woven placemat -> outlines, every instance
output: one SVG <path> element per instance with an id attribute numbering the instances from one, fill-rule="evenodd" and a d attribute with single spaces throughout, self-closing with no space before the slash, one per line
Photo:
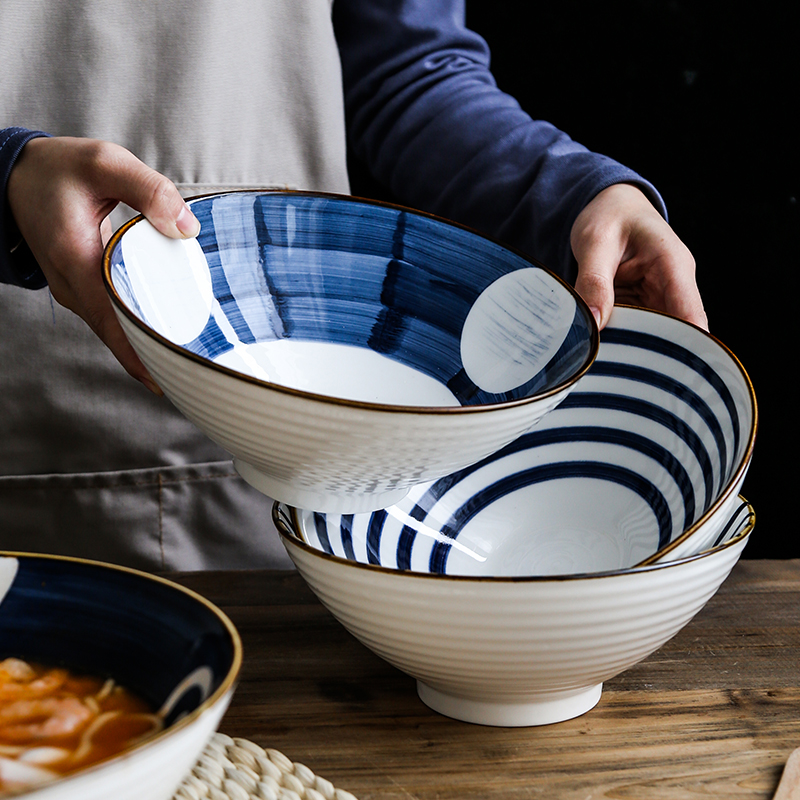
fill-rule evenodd
<path id="1" fill-rule="evenodd" d="M 337 788 L 329 781 L 315 774 L 303 764 L 293 762 L 281 752 L 273 749 L 265 749 L 248 740 L 215 733 L 191 772 L 173 796 L 174 800 L 357 800 L 352 794 Z"/>

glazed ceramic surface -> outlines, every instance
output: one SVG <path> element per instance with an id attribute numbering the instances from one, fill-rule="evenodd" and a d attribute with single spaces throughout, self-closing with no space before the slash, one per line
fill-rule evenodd
<path id="1" fill-rule="evenodd" d="M 601 697 L 602 683 L 648 656 L 673 636 L 710 600 L 738 559 L 754 526 L 754 511 L 740 498 L 745 510 L 734 509 L 731 523 L 721 541 L 704 553 L 679 561 L 610 572 L 556 577 L 502 578 L 455 576 L 397 570 L 348 560 L 322 552 L 301 541 L 296 512 L 285 506 L 276 506 L 274 515 L 286 549 L 311 589 L 351 633 L 378 655 L 416 679 L 420 698 L 437 712 L 469 722 L 501 726 L 544 725 L 577 716 L 591 709 Z"/>
<path id="2" fill-rule="evenodd" d="M 15 573 L 0 607 L 0 658 L 15 657 L 45 664 L 55 664 L 93 675 L 107 676 L 145 698 L 164 718 L 165 728 L 153 738 L 99 764 L 18 795 L 29 800 L 167 800 L 193 766 L 230 702 L 242 657 L 241 642 L 233 625 L 223 613 L 199 596 L 170 582 L 138 572 L 89 561 L 19 554 L 0 554 L 0 573 Z"/>
<path id="3" fill-rule="evenodd" d="M 618 307 L 602 333 L 599 354 L 594 364 L 566 399 L 530 432 L 480 462 L 439 480 L 414 487 L 402 501 L 383 510 L 360 514 L 297 513 L 302 536 L 311 546 L 348 559 L 399 569 L 459 575 L 546 575 L 605 571 L 691 555 L 713 544 L 734 508 L 751 458 L 756 429 L 756 401 L 745 371 L 722 345 L 694 327 L 654 312 Z"/>
<path id="4" fill-rule="evenodd" d="M 184 414 L 232 454 L 242 476 L 266 494 L 301 507 L 348 512 L 384 507 L 399 499 L 413 486 L 471 464 L 515 439 L 561 401 L 597 355 L 597 329 L 591 314 L 572 289 L 545 269 L 472 231 L 405 209 L 338 196 L 296 193 L 252 192 L 204 197 L 191 203 L 202 227 L 197 240 L 175 241 L 163 237 L 141 219 L 118 231 L 106 250 L 104 276 L 116 311 L 130 342 L 165 393 Z"/>

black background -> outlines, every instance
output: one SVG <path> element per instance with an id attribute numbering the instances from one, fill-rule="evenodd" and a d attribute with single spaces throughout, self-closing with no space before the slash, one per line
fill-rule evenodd
<path id="1" fill-rule="evenodd" d="M 795 44 L 790 42 L 789 3 L 722 3 L 627 0 L 608 2 L 564 0 L 555 4 L 478 0 L 467 0 L 467 24 L 486 39 L 492 51 L 492 69 L 499 87 L 515 97 L 532 116 L 549 120 L 582 144 L 626 164 L 654 183 L 666 201 L 672 226 L 695 255 L 699 282 L 713 333 L 737 355 L 753 381 L 759 406 L 759 427 L 753 461 L 741 492 L 755 506 L 757 525 L 744 557 L 800 557 L 800 531 L 790 505 L 797 486 L 797 433 L 798 297 L 796 116 L 799 97 Z M 368 192 L 355 177 L 354 192 Z"/>

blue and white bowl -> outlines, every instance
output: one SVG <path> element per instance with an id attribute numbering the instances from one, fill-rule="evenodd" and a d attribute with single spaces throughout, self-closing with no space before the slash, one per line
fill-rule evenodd
<path id="1" fill-rule="evenodd" d="M 53 556 L 0 553 L 0 658 L 13 657 L 108 678 L 143 697 L 162 718 L 165 727 L 153 737 L 103 762 L 19 794 L 27 800 L 144 800 L 168 800 L 193 766 L 217 727 L 231 699 L 242 660 L 240 636 L 226 615 L 199 595 L 164 579 L 108 564 Z"/>
<path id="2" fill-rule="evenodd" d="M 410 487 L 472 464 L 523 434 L 565 397 L 596 356 L 598 335 L 592 314 L 570 286 L 534 262 L 470 230 L 412 210 L 340 196 L 285 192 L 245 192 L 202 197 L 190 203 L 203 228 L 196 240 L 169 241 L 139 217 L 119 230 L 105 249 L 104 277 L 114 308 L 129 340 L 151 374 L 180 411 L 231 453 L 241 475 L 263 493 L 298 506 L 327 511 L 357 512 L 384 507 L 398 501 Z"/>
<path id="3" fill-rule="evenodd" d="M 575 717 L 590 710 L 601 698 L 602 684 L 653 653 L 689 622 L 714 594 L 735 565 L 752 532 L 755 521 L 753 509 L 740 497 L 722 527 L 727 530 L 715 546 L 692 557 L 622 570 L 555 576 L 532 575 L 508 577 L 466 576 L 394 569 L 331 555 L 306 543 L 297 511 L 277 503 L 273 515 L 287 551 L 310 588 L 349 632 L 375 653 L 416 680 L 419 697 L 437 712 L 465 721 L 495 726 L 522 726 L 548 724 Z"/>
<path id="4" fill-rule="evenodd" d="M 297 513 L 300 533 L 310 546 L 340 557 L 389 568 L 457 575 L 558 575 L 606 571 L 692 555 L 716 542 L 735 505 L 753 452 L 757 415 L 755 396 L 749 378 L 733 354 L 709 334 L 677 319 L 644 309 L 617 307 L 602 334 L 598 358 L 568 397 L 531 431 L 484 460 L 446 477 L 413 488 L 403 500 L 387 509 L 361 514 L 327 514 L 306 510 Z"/>

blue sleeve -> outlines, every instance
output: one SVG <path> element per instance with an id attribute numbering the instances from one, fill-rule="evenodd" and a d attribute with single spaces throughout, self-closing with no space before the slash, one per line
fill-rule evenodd
<path id="1" fill-rule="evenodd" d="M 0 283 L 9 283 L 33 289 L 41 288 L 48 284 L 26 244 L 17 242 L 17 235 L 11 241 L 9 235 L 17 231 L 7 204 L 7 183 L 12 168 L 23 147 L 30 139 L 48 135 L 43 132 L 11 127 L 0 130 Z"/>
<path id="2" fill-rule="evenodd" d="M 549 123 L 532 119 L 513 98 L 499 90 L 490 71 L 490 53 L 484 40 L 466 28 L 464 0 L 334 0 L 334 23 L 342 61 L 348 131 L 352 152 L 400 202 L 466 224 L 523 250 L 566 278 L 574 281 L 576 267 L 569 243 L 571 226 L 579 212 L 599 191 L 615 183 L 628 182 L 638 185 L 665 217 L 666 211 L 658 191 L 639 175 L 607 157 L 589 151 Z"/>

